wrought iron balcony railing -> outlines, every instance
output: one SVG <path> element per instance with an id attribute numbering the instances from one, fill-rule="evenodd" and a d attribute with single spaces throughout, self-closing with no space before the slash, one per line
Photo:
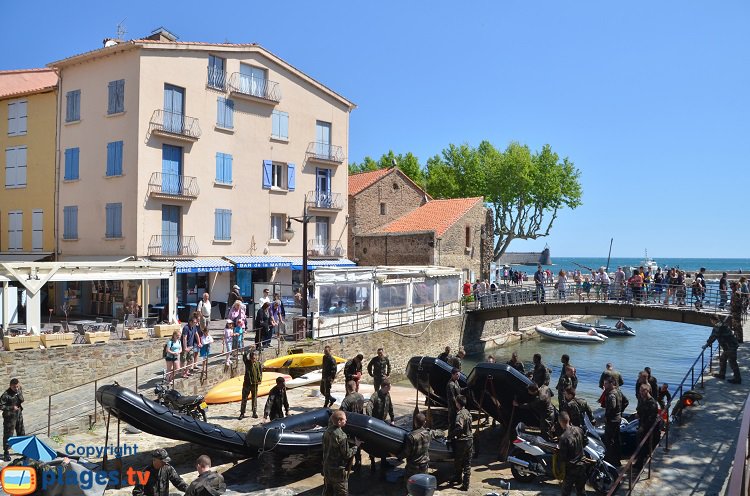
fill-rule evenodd
<path id="1" fill-rule="evenodd" d="M 197 141 L 201 135 L 201 130 L 197 118 L 187 116 L 183 114 L 160 109 L 156 109 L 153 114 L 150 123 L 149 132 L 169 136 L 189 141 Z"/>
<path id="2" fill-rule="evenodd" d="M 327 191 L 322 191 L 317 190 L 308 192 L 307 197 L 307 208 L 330 209 L 341 210 L 343 206 L 340 193 L 334 193 Z"/>
<path id="3" fill-rule="evenodd" d="M 264 78 L 259 78 L 244 74 L 235 72 L 230 76 L 229 83 L 229 91 L 239 97 L 248 97 L 267 101 L 268 103 L 275 104 L 281 100 L 281 91 L 278 83 Z"/>
<path id="4" fill-rule="evenodd" d="M 152 235 L 148 248 L 148 255 L 160 257 L 192 257 L 198 255 L 198 247 L 194 236 L 164 235 Z"/>
<path id="5" fill-rule="evenodd" d="M 222 90 L 226 90 L 226 72 L 218 70 L 209 66 L 207 69 L 207 85 L 213 88 Z"/>
<path id="6" fill-rule="evenodd" d="M 342 258 L 346 256 L 346 253 L 343 246 L 340 241 L 329 241 L 309 240 L 307 249 L 309 257 L 332 258 Z"/>
<path id="7" fill-rule="evenodd" d="M 344 158 L 343 150 L 341 146 L 331 145 L 330 143 L 318 142 L 310 142 L 307 148 L 306 155 L 308 160 L 320 161 L 328 163 L 335 163 L 339 164 L 344 162 Z"/>
<path id="8" fill-rule="evenodd" d="M 186 176 L 175 174 L 167 174 L 160 172 L 154 172 L 151 177 L 148 187 L 148 193 L 153 196 L 160 197 L 166 197 L 178 199 L 195 200 L 198 196 L 200 191 L 196 177 Z"/>

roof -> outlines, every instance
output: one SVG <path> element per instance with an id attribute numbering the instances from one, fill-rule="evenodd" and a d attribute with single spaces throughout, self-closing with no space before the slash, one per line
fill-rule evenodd
<path id="1" fill-rule="evenodd" d="M 352 196 L 357 194 L 368 187 L 373 184 L 393 170 L 393 168 L 386 169 L 380 169 L 373 171 L 354 174 L 348 177 L 348 194 Z"/>
<path id="2" fill-rule="evenodd" d="M 399 218 L 373 231 L 381 233 L 408 233 L 432 231 L 439 237 L 443 236 L 447 230 L 463 217 L 473 206 L 484 201 L 482 197 L 432 200 Z"/>
<path id="3" fill-rule="evenodd" d="M 31 69 L 0 71 L 0 98 L 5 98 L 41 92 L 50 90 L 56 87 L 58 79 L 56 72 L 52 69 L 44 68 Z"/>
<path id="4" fill-rule="evenodd" d="M 290 64 L 256 43 L 220 43 L 137 39 L 118 43 L 114 45 L 93 50 L 62 59 L 48 64 L 48 67 L 59 68 L 124 51 L 136 48 L 153 49 L 195 50 L 206 51 L 216 50 L 245 52 L 254 51 L 259 53 L 293 73 L 309 83 L 332 96 L 349 107 L 349 111 L 357 108 L 355 104 Z"/>

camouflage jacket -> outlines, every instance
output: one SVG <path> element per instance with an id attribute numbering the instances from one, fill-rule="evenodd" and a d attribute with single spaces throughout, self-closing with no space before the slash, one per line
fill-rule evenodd
<path id="1" fill-rule="evenodd" d="M 371 416 L 385 421 L 388 415 L 393 422 L 394 418 L 394 414 L 392 401 L 389 393 L 385 393 L 381 390 L 372 394 L 370 401 L 372 405 Z"/>
<path id="2" fill-rule="evenodd" d="M 425 427 L 421 427 L 410 432 L 405 439 L 404 446 L 400 454 L 400 456 L 406 459 L 406 465 L 410 467 L 417 467 L 429 463 L 429 448 L 432 437 L 431 431 Z"/>
<path id="3" fill-rule="evenodd" d="M 466 408 L 463 408 L 458 411 L 452 431 L 452 437 L 457 440 L 468 440 L 472 439 L 472 431 L 471 427 L 472 419 L 471 415 Z"/>
<path id="4" fill-rule="evenodd" d="M 21 390 L 17 391 L 13 391 L 12 389 L 8 388 L 0 397 L 0 406 L 2 407 L 3 415 L 13 415 L 18 412 L 12 408 L 16 406 L 21 410 L 23 409 L 22 404 L 24 400 L 23 394 Z"/>
<path id="5" fill-rule="evenodd" d="M 226 484 L 222 475 L 212 471 L 208 471 L 198 476 L 188 487 L 185 493 L 185 496 L 217 496 L 226 492 Z"/>
<path id="6" fill-rule="evenodd" d="M 170 482 L 181 492 L 186 491 L 188 485 L 171 465 L 167 464 L 157 470 L 152 464 L 142 470 L 149 474 L 148 479 L 145 485 L 136 485 L 132 492 L 133 496 L 170 496 L 169 486 Z"/>
<path id="7" fill-rule="evenodd" d="M 364 412 L 364 406 L 365 400 L 362 394 L 356 392 L 352 392 L 345 397 L 342 401 L 340 405 L 340 410 L 343 410 L 347 412 L 360 413 L 360 414 Z"/>
<path id="8" fill-rule="evenodd" d="M 356 446 L 350 446 L 347 441 L 347 437 L 343 430 L 336 425 L 329 425 L 323 436 L 323 465 L 324 469 L 345 469 L 349 459 L 353 457 L 356 451 Z"/>

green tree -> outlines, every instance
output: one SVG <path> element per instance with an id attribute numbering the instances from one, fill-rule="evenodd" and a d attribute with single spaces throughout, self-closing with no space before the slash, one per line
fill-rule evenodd
<path id="1" fill-rule="evenodd" d="M 393 167 L 395 165 L 418 185 L 423 188 L 425 184 L 425 175 L 417 157 L 410 152 L 396 155 L 392 150 L 382 155 L 377 162 L 367 155 L 361 164 L 354 162 L 349 164 L 349 174 L 353 174 L 362 172 L 366 172 Z"/>

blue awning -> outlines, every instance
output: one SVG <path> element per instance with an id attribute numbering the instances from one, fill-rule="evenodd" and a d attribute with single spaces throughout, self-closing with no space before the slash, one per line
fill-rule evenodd
<path id="1" fill-rule="evenodd" d="M 238 269 L 257 268 L 286 267 L 290 267 L 292 264 L 292 260 L 290 257 L 276 256 L 227 256 L 226 258 L 232 262 Z"/>
<path id="2" fill-rule="evenodd" d="M 226 260 L 219 258 L 199 258 L 192 260 L 179 260 L 175 261 L 176 269 L 176 273 L 191 273 L 214 272 L 225 272 L 234 271 L 234 266 Z"/>
<path id="3" fill-rule="evenodd" d="M 352 267 L 357 265 L 350 260 L 344 258 L 336 259 L 308 259 L 307 263 L 308 265 L 308 270 L 314 270 L 318 268 L 333 267 Z M 302 257 L 291 257 L 292 262 L 291 266 L 292 270 L 302 270 Z"/>

